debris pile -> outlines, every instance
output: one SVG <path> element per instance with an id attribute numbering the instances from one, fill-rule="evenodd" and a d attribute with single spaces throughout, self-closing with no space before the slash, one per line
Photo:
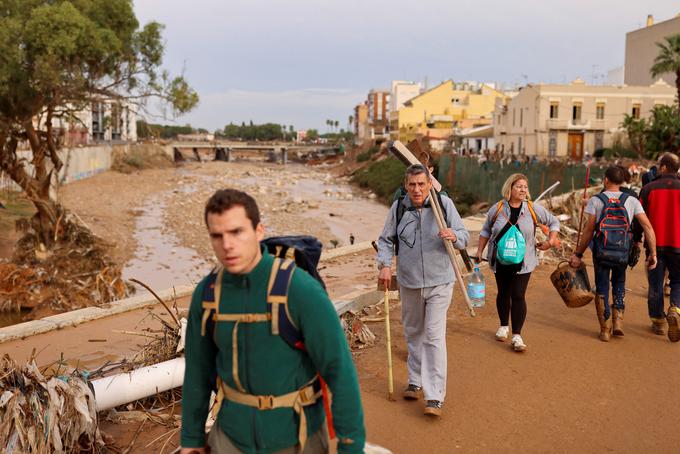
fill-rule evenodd
<path id="1" fill-rule="evenodd" d="M 362 320 L 363 310 L 359 313 L 350 310 L 340 316 L 342 327 L 343 327 L 348 344 L 353 351 L 373 346 L 375 343 L 376 337 Z"/>
<path id="2" fill-rule="evenodd" d="M 50 250 L 45 249 L 32 231 L 28 231 L 18 243 L 11 261 L 0 263 L 0 311 L 30 309 L 27 319 L 110 302 L 128 296 L 130 289 L 121 278 L 121 267 L 110 259 L 112 245 L 103 239 L 95 235 L 74 215 L 66 215 L 60 227 L 63 233 L 58 243 Z"/>
<path id="3" fill-rule="evenodd" d="M 17 366 L 7 355 L 0 360 L 0 438 L 0 451 L 8 454 L 29 452 L 38 454 L 57 452 L 82 453 L 96 453 L 101 451 L 104 445 L 99 430 L 94 398 L 92 392 L 78 371 L 66 376 L 44 376 L 33 361 L 22 367 Z"/>

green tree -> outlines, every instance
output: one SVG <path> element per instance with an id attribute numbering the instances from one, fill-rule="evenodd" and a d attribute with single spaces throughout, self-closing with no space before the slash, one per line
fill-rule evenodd
<path id="1" fill-rule="evenodd" d="M 163 53 L 162 24 L 151 22 L 140 28 L 130 0 L 3 0 L 0 7 L 0 169 L 9 175 L 22 189 L 38 210 L 31 223 L 38 240 L 50 249 L 66 229 L 56 229 L 65 212 L 54 196 L 57 175 L 63 164 L 58 153 L 58 131 L 55 125 L 59 120 L 75 120 L 77 112 L 100 102 L 131 102 L 141 104 L 151 96 L 165 100 L 175 113 L 186 113 L 198 103 L 198 96 L 183 77 L 171 77 L 160 69 Z M 32 157 L 29 163 L 17 156 L 18 143 L 26 140 L 32 150 Z"/>
<path id="2" fill-rule="evenodd" d="M 319 137 L 318 131 L 315 129 L 309 129 L 308 131 L 307 129 L 306 140 L 310 141 L 314 141 L 318 139 Z"/>
<path id="3" fill-rule="evenodd" d="M 339 125 L 339 121 L 337 120 L 335 120 L 334 123 L 335 130 L 337 131 Z"/>
<path id="4" fill-rule="evenodd" d="M 641 157 L 645 155 L 646 149 L 646 130 L 647 124 L 644 118 L 637 119 L 630 115 L 626 114 L 622 123 L 621 126 L 626 130 L 630 144 L 634 151 Z"/>
<path id="5" fill-rule="evenodd" d="M 354 119 L 353 115 L 350 115 L 348 118 L 348 131 L 353 131 L 353 123 Z"/>
<path id="6" fill-rule="evenodd" d="M 659 49 L 659 53 L 655 59 L 654 64 L 651 68 L 651 73 L 654 78 L 662 74 L 671 72 L 675 74 L 675 82 L 677 93 L 677 100 L 679 108 L 680 106 L 680 33 L 665 37 L 665 43 L 656 43 Z"/>

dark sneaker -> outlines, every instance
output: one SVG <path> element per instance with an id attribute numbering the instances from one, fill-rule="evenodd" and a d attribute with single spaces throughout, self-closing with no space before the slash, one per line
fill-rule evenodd
<path id="1" fill-rule="evenodd" d="M 680 341 L 680 308 L 673 306 L 671 306 L 668 311 L 667 319 L 668 325 L 668 337 L 671 342 L 676 342 Z"/>
<path id="2" fill-rule="evenodd" d="M 418 400 L 420 394 L 422 390 L 422 387 L 411 384 L 409 384 L 406 388 L 403 393 L 403 398 L 407 400 Z"/>
<path id="3" fill-rule="evenodd" d="M 424 414 L 428 416 L 441 416 L 443 407 L 443 402 L 436 400 L 428 400 L 424 410 Z"/>

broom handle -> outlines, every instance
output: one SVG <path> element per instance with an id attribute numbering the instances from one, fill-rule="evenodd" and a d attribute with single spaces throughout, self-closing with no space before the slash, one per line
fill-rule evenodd
<path id="1" fill-rule="evenodd" d="M 393 380 L 393 366 L 392 362 L 391 341 L 390 319 L 389 310 L 389 289 L 386 285 L 384 295 L 385 326 L 386 324 L 386 342 L 388 366 L 388 400 L 393 400 L 394 387 Z"/>
<path id="2" fill-rule="evenodd" d="M 579 227 L 577 237 L 577 241 L 574 252 L 577 250 L 580 243 L 580 239 L 581 235 L 583 219 L 584 209 L 583 201 L 581 201 L 581 207 L 579 221 Z M 590 165 L 586 166 L 586 178 L 583 196 L 584 199 L 587 194 L 588 185 L 589 181 Z"/>

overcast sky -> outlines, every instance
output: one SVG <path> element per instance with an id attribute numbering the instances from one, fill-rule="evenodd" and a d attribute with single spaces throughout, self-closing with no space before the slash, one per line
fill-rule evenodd
<path id="1" fill-rule="evenodd" d="M 389 88 L 392 79 L 424 81 L 431 87 L 447 79 L 523 84 L 527 81 L 561 83 L 580 77 L 588 82 L 605 80 L 607 71 L 624 65 L 625 33 L 643 27 L 648 14 L 653 14 L 656 22 L 672 18 L 680 12 L 680 2 L 673 0 L 626 1 L 622 0 L 424 0 L 407 2 L 400 0 L 134 0 L 136 13 L 141 24 L 154 20 L 165 24 L 166 52 L 164 66 L 174 74 L 182 72 L 202 98 L 199 107 L 175 122 L 215 130 L 230 122 L 272 122 L 294 126 L 298 129 L 317 128 L 324 133 L 326 119 L 338 120 L 345 127 L 355 105 L 363 100 L 370 88 Z"/>

